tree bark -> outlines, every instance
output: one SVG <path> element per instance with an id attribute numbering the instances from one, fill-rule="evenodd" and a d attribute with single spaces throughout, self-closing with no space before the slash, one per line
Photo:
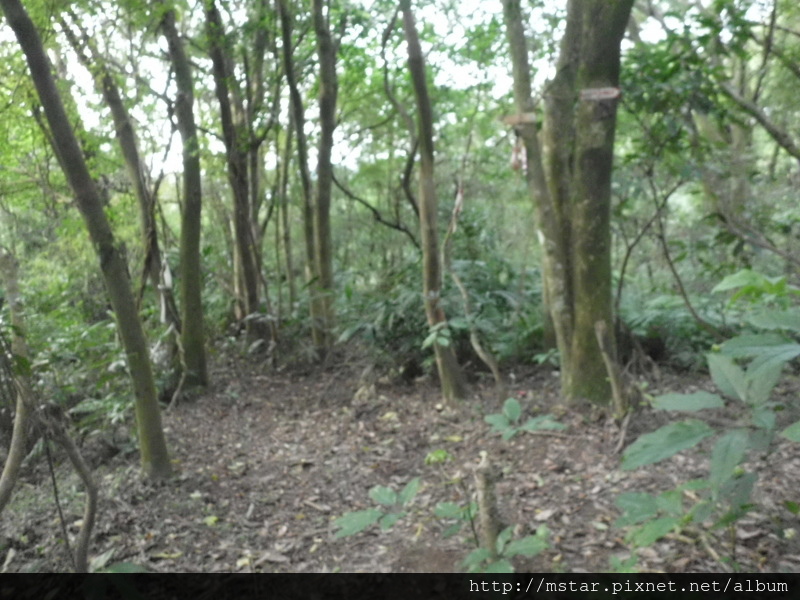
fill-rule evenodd
<path id="1" fill-rule="evenodd" d="M 336 70 L 336 49 L 331 37 L 329 22 L 324 10 L 324 0 L 313 0 L 313 19 L 316 35 L 320 74 L 319 81 L 320 136 L 318 148 L 317 179 L 314 207 L 314 223 L 315 257 L 317 280 L 312 292 L 319 307 L 319 321 L 316 328 L 316 343 L 318 352 L 324 353 L 333 345 L 333 327 L 334 323 L 333 300 L 334 289 L 330 211 L 333 176 L 333 169 L 331 158 L 334 131 L 336 127 L 336 109 L 338 90 L 338 84 Z"/>
<path id="2" fill-rule="evenodd" d="M 232 90 L 228 82 L 235 83 L 229 68 L 230 60 L 223 44 L 224 34 L 222 21 L 214 0 L 206 2 L 206 27 L 209 43 L 209 53 L 212 60 L 216 94 L 220 109 L 223 138 L 226 150 L 228 177 L 234 200 L 234 218 L 235 256 L 243 290 L 243 298 L 237 298 L 244 318 L 259 312 L 259 278 L 251 215 L 251 192 L 248 174 L 248 154 L 246 148 L 249 136 L 244 120 L 244 108 L 231 101 Z M 255 337 L 263 333 L 254 319 L 245 319 L 245 327 L 250 337 Z M 250 173 L 250 177 L 256 177 L 256 173 Z"/>
<path id="3" fill-rule="evenodd" d="M 141 462 L 145 475 L 153 480 L 170 477 L 172 470 L 161 423 L 160 411 L 149 356 L 149 350 L 136 307 L 124 254 L 114 237 L 110 224 L 104 212 L 100 196 L 83 157 L 78 141 L 71 127 L 50 69 L 50 65 L 37 30 L 19 0 L 0 0 L 8 23 L 14 31 L 26 57 L 31 74 L 52 133 L 52 140 L 65 168 L 65 175 L 73 191 L 98 256 L 105 283 L 132 378 L 136 400 L 135 409 L 140 441 Z"/>
<path id="4" fill-rule="evenodd" d="M 292 39 L 293 17 L 285 0 L 277 0 L 277 4 L 281 23 L 281 34 L 283 50 L 284 71 L 289 89 L 291 110 L 297 147 L 297 158 L 303 197 L 303 229 L 306 260 L 306 279 L 312 294 L 310 305 L 310 315 L 312 323 L 312 337 L 315 347 L 319 348 L 322 344 L 319 325 L 322 321 L 319 304 L 315 300 L 313 292 L 317 277 L 314 225 L 313 193 L 308 162 L 308 142 L 305 133 L 305 112 L 302 98 L 297 81 L 293 54 Z"/>
<path id="5" fill-rule="evenodd" d="M 610 218 L 611 179 L 617 103 L 614 91 L 619 85 L 620 47 L 634 0 L 569 0 L 566 28 L 560 47 L 556 73 L 546 92 L 542 133 L 537 135 L 534 119 L 523 119 L 517 127 L 526 147 L 529 189 L 535 203 L 540 237 L 543 248 L 543 273 L 545 296 L 549 302 L 561 363 L 562 392 L 568 401 L 587 400 L 600 404 L 608 404 L 612 396 L 605 364 L 595 334 L 596 322 L 612 322 Z M 513 68 L 516 106 L 521 115 L 534 112 L 525 39 L 519 0 L 502 0 Z M 600 88 L 611 92 L 609 97 L 601 97 L 591 91 Z"/>
<path id="6" fill-rule="evenodd" d="M 418 132 L 420 160 L 419 185 L 419 212 L 423 258 L 423 296 L 428 324 L 432 328 L 447 321 L 441 302 L 442 279 L 438 237 L 437 201 L 434 176 L 434 155 L 432 107 L 427 87 L 424 60 L 414 19 L 409 0 L 402 0 L 400 4 L 403 15 L 403 23 L 408 49 L 408 62 L 418 109 Z M 434 348 L 443 399 L 447 402 L 463 399 L 466 394 L 466 382 L 452 347 L 435 342 Z"/>
<path id="7" fill-rule="evenodd" d="M 200 253 L 202 198 L 201 173 L 197 129 L 194 114 L 194 94 L 191 67 L 176 25 L 175 10 L 162 3 L 166 9 L 161 24 L 161 28 L 168 44 L 169 54 L 175 74 L 177 90 L 175 109 L 179 132 L 183 145 L 183 197 L 181 220 L 180 251 L 180 292 L 183 328 L 181 334 L 185 386 L 205 386 L 208 382 L 206 361 L 202 298 L 202 279 Z"/>

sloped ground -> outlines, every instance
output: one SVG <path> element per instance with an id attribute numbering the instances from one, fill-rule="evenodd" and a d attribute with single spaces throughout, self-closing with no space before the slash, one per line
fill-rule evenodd
<path id="1" fill-rule="evenodd" d="M 482 416 L 501 410 L 489 387 L 476 384 L 477 398 L 453 410 L 437 410 L 437 390 L 430 382 L 404 386 L 359 381 L 360 367 L 307 371 L 275 370 L 243 361 L 217 365 L 212 388 L 195 402 L 180 405 L 164 417 L 178 476 L 163 486 L 141 482 L 136 453 L 118 454 L 95 471 L 104 494 L 91 552 L 99 563 L 133 562 L 155 571 L 332 572 L 458 571 L 462 560 L 474 546 L 469 531 L 444 539 L 445 525 L 433 516 L 433 507 L 442 500 L 465 504 L 474 494 L 472 468 L 483 450 L 503 474 L 496 488 L 502 518 L 522 536 L 545 524 L 550 530 L 551 548 L 535 558 L 515 562 L 519 571 L 608 572 L 611 556 L 627 557 L 622 531 L 611 526 L 619 514 L 614 499 L 624 491 L 662 492 L 683 481 L 706 474 L 707 447 L 634 472 L 620 472 L 614 451 L 619 435 L 615 425 L 554 409 L 568 428 L 560 432 L 518 435 L 508 442 L 490 431 Z M 757 508 L 737 524 L 735 559 L 745 571 L 796 571 L 800 566 L 800 544 L 792 536 L 797 520 L 782 504 L 799 501 L 795 477 L 800 468 L 798 446 L 780 441 L 774 453 L 749 467 L 758 470 Z M 5 571 L 69 571 L 50 486 L 40 463 L 36 485 L 24 482 L 1 519 L 0 540 Z M 417 475 L 424 482 L 408 516 L 386 532 L 374 528 L 348 538 L 334 539 L 334 519 L 344 513 L 373 507 L 367 491 L 376 484 L 400 488 Z M 639 569 L 662 571 L 722 571 L 712 554 L 731 555 L 730 531 L 718 531 L 703 542 L 690 536 L 668 539 L 640 551 Z M 529 415 L 552 410 L 557 400 L 557 380 L 548 369 L 517 376 L 512 390 Z M 82 511 L 82 494 L 74 476 L 60 466 L 59 491 L 69 529 L 75 534 Z M 664 423 L 664 415 L 644 411 L 633 418 L 627 440 Z M 671 376 L 650 391 L 687 391 L 694 382 Z M 426 455 L 441 448 L 454 457 L 443 464 L 425 465 Z M 782 391 L 797 396 L 797 385 Z"/>

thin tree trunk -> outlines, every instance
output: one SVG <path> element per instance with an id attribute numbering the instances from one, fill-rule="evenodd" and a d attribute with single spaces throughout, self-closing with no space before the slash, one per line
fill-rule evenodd
<path id="1" fill-rule="evenodd" d="M 417 102 L 420 158 L 419 189 L 419 211 L 423 257 L 423 296 L 428 324 L 432 328 L 447 321 L 441 302 L 442 277 L 438 238 L 437 203 L 434 175 L 434 157 L 432 108 L 427 88 L 424 61 L 413 14 L 410 7 L 410 0 L 402 0 L 403 22 L 408 49 L 408 63 Z M 447 402 L 463 399 L 466 394 L 466 383 L 452 346 L 433 343 L 443 399 Z"/>
<path id="2" fill-rule="evenodd" d="M 171 476 L 172 470 L 161 423 L 160 411 L 149 356 L 149 349 L 139 318 L 123 251 L 118 245 L 104 211 L 100 196 L 83 157 L 78 141 L 71 127 L 50 69 L 50 64 L 36 29 L 19 0 L 0 0 L 8 23 L 14 31 L 26 57 L 37 92 L 52 132 L 52 139 L 63 162 L 66 177 L 73 191 L 100 261 L 101 269 L 114 313 L 133 382 L 136 400 L 136 415 L 139 434 L 142 466 L 146 476 L 152 479 L 161 479 Z"/>
<path id="3" fill-rule="evenodd" d="M 250 187 L 248 178 L 247 131 L 245 127 L 243 110 L 239 103 L 231 100 L 232 90 L 228 83 L 234 81 L 228 65 L 230 61 L 226 55 L 222 40 L 224 35 L 223 27 L 220 15 L 213 0 L 206 2 L 207 33 L 209 41 L 209 51 L 212 61 L 217 100 L 220 106 L 221 120 L 227 160 L 228 176 L 234 199 L 234 218 L 235 258 L 239 266 L 243 295 L 241 301 L 245 317 L 255 314 L 259 309 L 259 281 L 251 218 Z M 254 319 L 246 319 L 246 327 L 249 337 L 258 336 L 260 332 Z"/>
<path id="4" fill-rule="evenodd" d="M 280 218 L 282 226 L 282 237 L 286 269 L 286 276 L 289 294 L 288 299 L 290 315 L 296 301 L 296 287 L 294 271 L 291 230 L 289 215 L 289 199 L 288 195 L 289 173 L 291 161 L 291 150 L 293 134 L 293 129 L 291 126 L 286 132 L 286 137 L 283 155 L 280 186 L 279 190 L 280 200 Z"/>
<path id="5" fill-rule="evenodd" d="M 333 302 L 334 289 L 330 214 L 333 174 L 331 158 L 334 131 L 336 126 L 336 108 L 338 89 L 336 69 L 336 49 L 331 37 L 329 22 L 324 12 L 324 0 L 313 0 L 313 19 L 317 42 L 317 50 L 320 71 L 319 88 L 320 134 L 318 149 L 317 178 L 314 213 L 315 258 L 318 278 L 314 291 L 319 303 L 319 312 L 318 351 L 325 353 L 333 344 L 333 327 L 334 323 Z"/>
<path id="6" fill-rule="evenodd" d="M 177 92 L 175 111 L 183 147 L 183 186 L 184 198 L 182 206 L 180 245 L 180 292 L 183 328 L 181 333 L 184 376 L 184 386 L 205 386 L 208 382 L 206 361 L 202 298 L 202 279 L 200 254 L 202 198 L 201 172 L 197 131 L 194 115 L 194 90 L 190 64 L 176 26 L 175 10 L 162 3 L 166 10 L 161 21 L 161 28 L 168 44 L 170 58 L 174 69 Z"/>
<path id="7" fill-rule="evenodd" d="M 303 218 L 306 261 L 306 277 L 312 296 L 310 304 L 310 313 L 312 324 L 312 335 L 315 346 L 319 348 L 322 344 L 319 325 L 322 321 L 319 304 L 315 300 L 313 290 L 319 275 L 316 265 L 316 252 L 315 248 L 312 187 L 308 163 L 308 144 L 305 132 L 305 115 L 303 103 L 296 77 L 292 44 L 293 17 L 289 10 L 286 0 L 278 0 L 277 4 L 281 23 L 281 32 L 283 51 L 284 70 L 289 88 L 291 108 L 297 145 L 297 158 L 303 197 Z"/>

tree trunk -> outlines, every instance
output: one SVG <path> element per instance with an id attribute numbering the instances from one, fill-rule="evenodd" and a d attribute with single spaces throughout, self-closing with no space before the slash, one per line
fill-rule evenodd
<path id="1" fill-rule="evenodd" d="M 209 53 L 212 60 L 216 94 L 220 106 L 221 120 L 227 160 L 228 176 L 234 199 L 234 215 L 235 259 L 241 279 L 243 298 L 238 299 L 245 317 L 259 312 L 259 278 L 251 218 L 250 183 L 248 176 L 248 156 L 246 148 L 249 135 L 245 125 L 243 108 L 236 101 L 232 102 L 229 82 L 233 82 L 233 76 L 229 69 L 230 59 L 223 46 L 224 33 L 220 15 L 213 0 L 209 0 L 206 5 L 207 31 L 209 43 Z M 258 336 L 261 332 L 253 319 L 245 319 L 246 329 L 250 337 Z"/>
<path id="2" fill-rule="evenodd" d="M 442 280 L 437 227 L 437 201 L 434 176 L 433 120 L 431 103 L 428 93 L 425 72 L 425 65 L 413 14 L 410 7 L 410 0 L 402 0 L 403 22 L 408 49 L 408 63 L 417 103 L 420 159 L 419 188 L 419 212 L 423 258 L 423 297 L 429 327 L 433 328 L 447 321 L 441 302 L 441 292 Z M 435 342 L 434 346 L 443 399 L 447 402 L 463 399 L 466 394 L 465 380 L 452 347 Z"/>
<path id="3" fill-rule="evenodd" d="M 101 269 L 114 313 L 133 382 L 136 400 L 135 410 L 139 434 L 142 466 L 146 476 L 152 479 L 161 479 L 170 477 L 172 470 L 161 423 L 160 411 L 149 356 L 149 349 L 136 308 L 124 254 L 116 242 L 109 222 L 104 212 L 100 196 L 83 157 L 79 144 L 72 129 L 51 73 L 50 64 L 37 31 L 19 0 L 0 0 L 8 23 L 14 31 L 26 57 L 37 92 L 52 132 L 52 140 L 65 168 L 65 175 L 73 191 L 100 261 Z"/>
<path id="4" fill-rule="evenodd" d="M 280 206 L 280 218 L 286 273 L 286 279 L 288 287 L 288 294 L 289 314 L 293 312 L 296 299 L 296 288 L 294 270 L 291 229 L 289 217 L 289 201 L 288 190 L 293 130 L 291 125 L 286 132 L 281 169 L 279 190 Z"/>
<path id="5" fill-rule="evenodd" d="M 331 37 L 328 19 L 324 13 L 324 0 L 313 0 L 313 19 L 317 42 L 317 50 L 320 71 L 319 88 L 320 136 L 318 148 L 317 181 L 314 208 L 314 223 L 315 257 L 317 281 L 312 291 L 319 306 L 319 319 L 316 343 L 318 352 L 325 353 L 333 344 L 333 296 L 334 290 L 330 212 L 333 172 L 331 158 L 334 131 L 336 126 L 336 108 L 338 88 L 336 69 L 336 49 Z"/>
<path id="6" fill-rule="evenodd" d="M 303 217 L 306 260 L 306 277 L 312 296 L 310 304 L 310 315 L 312 323 L 312 336 L 315 347 L 319 348 L 324 345 L 319 324 L 323 322 L 319 304 L 315 299 L 314 289 L 318 278 L 314 233 L 314 217 L 312 189 L 308 163 L 308 142 L 305 133 L 305 114 L 302 97 L 298 86 L 294 62 L 292 40 L 293 17 L 288 8 L 286 0 L 278 0 L 277 4 L 281 23 L 281 32 L 283 51 L 284 70 L 290 94 L 290 102 L 295 136 L 297 143 L 297 158 L 303 197 Z"/>
<path id="7" fill-rule="evenodd" d="M 176 26 L 174 9 L 170 8 L 163 15 L 161 27 L 168 44 L 170 58 L 174 70 L 177 90 L 175 110 L 179 131 L 183 145 L 183 188 L 184 196 L 182 206 L 180 246 L 180 292 L 183 328 L 181 332 L 184 374 L 184 386 L 205 386 L 208 381 L 206 362 L 202 298 L 202 280 L 200 252 L 202 197 L 201 174 L 198 139 L 193 107 L 194 95 L 191 67 Z"/>
<path id="8" fill-rule="evenodd" d="M 517 126 L 526 148 L 529 188 L 536 204 L 540 238 L 543 242 L 543 277 L 561 360 L 562 394 L 570 401 L 585 400 L 607 405 L 612 397 L 605 364 L 595 334 L 596 322 L 612 323 L 610 217 L 611 179 L 620 65 L 620 46 L 634 0 L 569 0 L 565 34 L 561 43 L 556 75 L 547 88 L 541 144 L 532 118 L 523 118 L 534 110 L 519 0 L 503 0 L 515 82 L 515 99 L 521 122 Z"/>

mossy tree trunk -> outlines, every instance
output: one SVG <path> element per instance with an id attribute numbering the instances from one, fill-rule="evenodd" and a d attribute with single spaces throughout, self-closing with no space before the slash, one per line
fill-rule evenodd
<path id="1" fill-rule="evenodd" d="M 537 132 L 534 118 L 528 117 L 537 110 L 532 99 L 527 49 L 519 0 L 502 0 L 513 67 L 516 106 L 520 115 L 516 127 L 524 142 L 527 156 L 529 188 L 536 207 L 538 232 L 543 248 L 543 278 L 561 360 L 562 394 L 570 401 L 585 400 L 606 405 L 612 398 L 605 365 L 595 334 L 595 323 L 612 323 L 610 217 L 612 168 L 620 66 L 620 45 L 630 16 L 633 0 L 569 0 L 566 27 L 560 47 L 555 77 L 549 84 L 544 96 L 544 114 L 542 132 Z"/>
<path id="2" fill-rule="evenodd" d="M 149 356 L 149 349 L 137 310 L 123 249 L 115 239 L 97 188 L 89 172 L 76 136 L 72 129 L 53 77 L 51 67 L 37 30 L 19 0 L 0 0 L 7 22 L 14 31 L 26 58 L 43 109 L 51 131 L 54 148 L 59 157 L 99 258 L 102 273 L 126 356 L 136 398 L 135 410 L 139 434 L 142 465 L 145 475 L 152 479 L 162 479 L 170 476 L 172 471 L 161 422 L 160 411 Z"/>
<path id="3" fill-rule="evenodd" d="M 429 327 L 433 328 L 448 321 L 441 303 L 442 267 L 439 253 L 437 203 L 434 175 L 433 119 L 432 108 L 426 82 L 425 65 L 414 17 L 409 0 L 402 0 L 400 6 L 403 13 L 403 23 L 408 49 L 408 63 L 416 99 L 418 115 L 418 133 L 420 160 L 419 183 L 419 213 L 423 259 L 423 292 L 424 304 Z M 447 402 L 463 399 L 466 394 L 465 380 L 452 346 L 434 342 L 436 361 L 443 399 Z"/>

